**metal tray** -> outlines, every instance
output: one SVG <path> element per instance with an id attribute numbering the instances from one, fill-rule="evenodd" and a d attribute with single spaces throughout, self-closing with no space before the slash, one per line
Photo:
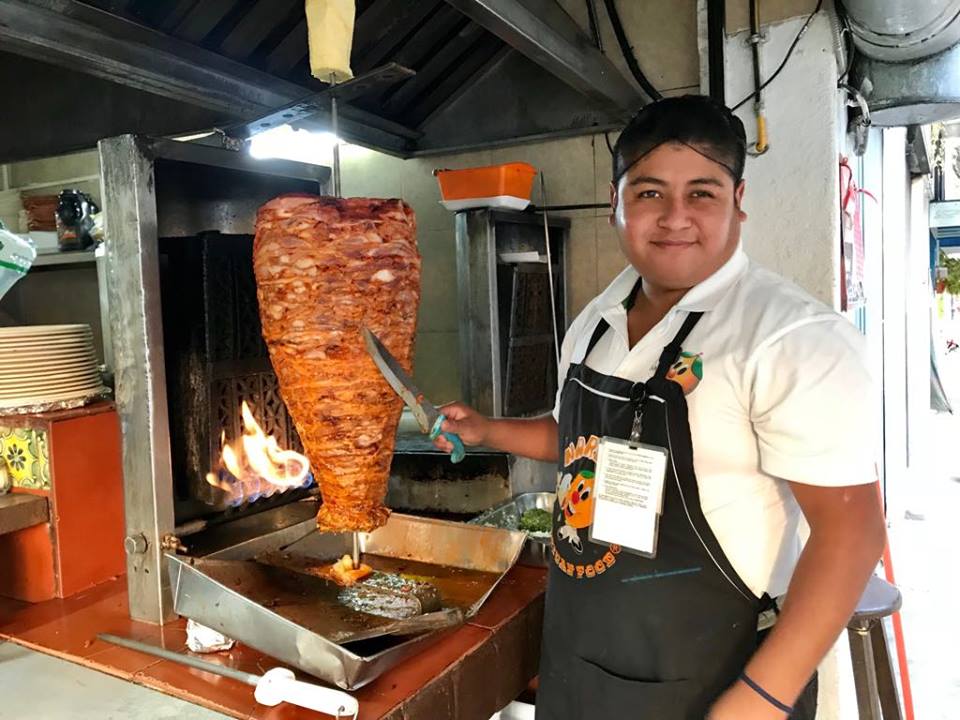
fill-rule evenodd
<path id="1" fill-rule="evenodd" d="M 555 502 L 555 493 L 548 492 L 522 493 L 486 511 L 468 523 L 483 526 L 518 531 L 520 519 L 523 513 L 530 509 L 539 508 L 552 513 Z M 518 562 L 528 565 L 547 567 L 551 541 L 550 534 L 542 535 L 523 533 L 528 537 Z"/>
<path id="2" fill-rule="evenodd" d="M 436 629 L 448 627 L 474 615 L 507 571 L 516 563 L 526 539 L 522 533 L 394 514 L 383 528 L 359 535 L 362 558 L 376 569 L 398 572 L 430 582 L 439 588 L 445 609 L 407 620 L 391 620 L 330 605 L 331 582 L 297 571 L 307 557 L 322 565 L 351 552 L 352 535 L 311 532 L 313 518 L 198 559 L 167 554 L 176 612 L 346 690 L 357 689 L 440 636 Z M 289 567 L 277 567 L 276 553 L 290 554 Z M 270 563 L 257 560 L 270 556 Z"/>

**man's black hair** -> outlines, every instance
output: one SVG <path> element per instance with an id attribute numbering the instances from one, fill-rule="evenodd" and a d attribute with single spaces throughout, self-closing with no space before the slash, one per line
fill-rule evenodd
<path id="1" fill-rule="evenodd" d="M 687 146 L 725 168 L 733 179 L 735 185 L 742 180 L 746 156 L 746 137 L 743 123 L 725 106 L 709 97 L 700 95 L 685 95 L 678 97 L 665 98 L 647 105 L 632 118 L 618 138 L 613 150 L 613 180 L 616 184 L 632 166 L 650 152 L 664 143 L 677 142 Z"/>

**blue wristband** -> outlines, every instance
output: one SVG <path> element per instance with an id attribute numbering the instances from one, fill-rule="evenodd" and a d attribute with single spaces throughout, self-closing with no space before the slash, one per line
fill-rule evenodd
<path id="1" fill-rule="evenodd" d="M 772 705 L 789 716 L 793 713 L 794 708 L 779 701 L 754 681 L 743 671 L 738 678 L 765 700 Z"/>

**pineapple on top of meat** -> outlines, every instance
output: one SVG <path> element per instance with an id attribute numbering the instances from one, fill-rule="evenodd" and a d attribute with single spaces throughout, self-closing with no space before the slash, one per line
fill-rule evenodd
<path id="1" fill-rule="evenodd" d="M 355 567 L 351 556 L 345 554 L 336 562 L 330 566 L 330 578 L 342 586 L 350 586 L 368 576 L 373 572 L 371 567 L 361 562 L 359 567 Z"/>

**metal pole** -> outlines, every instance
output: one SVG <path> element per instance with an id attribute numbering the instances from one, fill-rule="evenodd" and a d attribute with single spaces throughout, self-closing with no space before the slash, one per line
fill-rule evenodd
<path id="1" fill-rule="evenodd" d="M 544 235 L 548 268 L 548 279 L 551 309 L 551 325 L 553 330 L 555 355 L 557 370 L 559 374 L 560 362 L 560 349 L 558 328 L 557 328 L 555 291 L 553 277 L 553 269 L 550 245 L 550 239 L 548 219 L 546 208 L 547 204 L 545 190 L 545 181 L 542 169 L 540 172 L 540 180 L 541 198 L 543 206 L 542 212 L 543 218 Z"/>
<path id="2" fill-rule="evenodd" d="M 339 140 L 338 100 L 334 91 L 331 97 L 331 124 L 334 137 L 333 154 L 333 193 L 335 197 L 342 197 L 341 178 L 341 170 Z M 358 532 L 352 532 L 352 559 L 354 568 L 360 568 L 359 536 Z M 336 85 L 336 75 L 331 73 L 330 80 L 331 89 Z"/>
<path id="3" fill-rule="evenodd" d="M 725 0 L 707 0 L 708 21 L 707 19 L 709 91 L 711 98 L 725 104 L 724 42 L 725 38 L 725 26 L 726 4 Z"/>
<path id="4" fill-rule="evenodd" d="M 333 194 L 337 197 L 342 197 L 341 186 L 341 174 L 339 144 L 339 131 L 338 102 L 335 91 L 331 97 L 331 116 L 332 132 L 334 136 L 333 155 Z M 332 89 L 336 84 L 336 79 L 334 74 L 330 75 L 330 84 Z"/>
<path id="5" fill-rule="evenodd" d="M 142 642 L 110 634 L 100 633 L 97 637 L 103 641 L 191 667 L 202 671 L 230 678 L 251 686 L 257 686 L 260 676 L 205 661 Z"/>

